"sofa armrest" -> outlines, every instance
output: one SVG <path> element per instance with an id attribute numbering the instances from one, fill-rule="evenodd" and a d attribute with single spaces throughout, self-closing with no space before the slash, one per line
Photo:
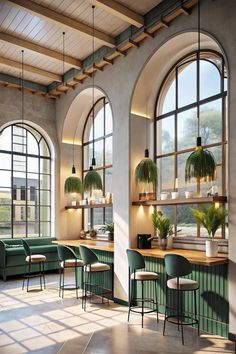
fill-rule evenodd
<path id="1" fill-rule="evenodd" d="M 5 268 L 6 264 L 6 248 L 4 242 L 0 240 L 0 266 L 1 268 Z"/>

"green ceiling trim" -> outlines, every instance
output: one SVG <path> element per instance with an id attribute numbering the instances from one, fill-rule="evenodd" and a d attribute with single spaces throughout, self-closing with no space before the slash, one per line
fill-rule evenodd
<path id="1" fill-rule="evenodd" d="M 45 86 L 41 84 L 26 80 L 24 80 L 24 87 L 32 90 L 39 91 L 46 94 L 48 92 L 47 90 L 47 86 Z M 12 76 L 7 74 L 1 73 L 0 74 L 0 81 L 2 81 L 8 83 L 8 84 L 21 85 L 21 80 L 17 77 Z"/>

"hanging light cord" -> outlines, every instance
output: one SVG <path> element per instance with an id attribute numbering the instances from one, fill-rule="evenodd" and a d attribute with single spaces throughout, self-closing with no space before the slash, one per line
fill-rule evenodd
<path id="1" fill-rule="evenodd" d="M 200 100 L 199 93 L 199 84 L 200 66 L 200 0 L 198 2 L 198 25 L 198 43 L 197 60 L 197 78 L 198 82 L 197 87 L 197 109 L 198 127 L 198 137 L 200 137 L 200 115 L 199 98 Z"/>
<path id="2" fill-rule="evenodd" d="M 145 155 L 144 153 L 145 158 L 149 158 L 149 154 L 148 143 L 147 144 L 148 140 L 148 123 L 147 108 L 147 98 L 146 100 L 146 115 L 145 119 L 146 119 L 145 123 L 146 137 L 146 142 Z"/>
<path id="3" fill-rule="evenodd" d="M 63 69 L 62 67 L 63 71 L 63 75 L 62 80 L 64 86 L 64 82 L 65 66 L 65 32 L 62 32 L 63 38 L 63 51 L 62 55 Z"/>
<path id="4" fill-rule="evenodd" d="M 23 128 L 24 118 L 24 50 L 21 50 L 21 114 L 22 126 Z"/>
<path id="5" fill-rule="evenodd" d="M 94 119 L 94 110 L 95 98 L 94 89 L 95 91 L 94 82 L 94 75 L 93 73 L 92 80 L 92 97 L 93 103 L 92 101 L 93 107 L 92 111 L 93 119 L 92 117 L 93 125 L 93 151 L 92 166 L 94 166 L 96 165 L 95 156 L 95 141 L 94 143 L 95 137 Z M 95 33 L 94 26 L 94 17 L 95 7 L 96 6 L 92 5 L 92 32 L 93 38 L 92 43 L 93 61 L 93 67 L 95 63 L 95 42 L 94 31 Z"/>

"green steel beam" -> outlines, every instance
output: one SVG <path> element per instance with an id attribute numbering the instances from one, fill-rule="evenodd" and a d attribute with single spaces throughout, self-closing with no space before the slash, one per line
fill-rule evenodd
<path id="1" fill-rule="evenodd" d="M 47 90 L 47 86 L 26 80 L 24 80 L 24 87 L 35 91 L 39 91 L 46 94 L 48 92 Z M 0 81 L 6 82 L 6 84 L 21 85 L 21 81 L 19 78 L 6 74 L 0 73 Z"/>

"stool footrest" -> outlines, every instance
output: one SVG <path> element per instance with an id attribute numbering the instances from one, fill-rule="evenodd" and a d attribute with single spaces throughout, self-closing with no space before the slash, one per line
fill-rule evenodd
<path id="1" fill-rule="evenodd" d="M 130 311 L 133 312 L 138 313 L 142 313 L 142 307 L 140 306 L 132 306 L 131 308 L 130 306 Z M 143 313 L 146 314 L 154 312 L 157 312 L 158 311 L 158 307 L 154 309 L 152 309 L 145 307 L 147 308 L 143 308 Z M 139 309 L 141 310 L 138 310 Z"/>
<path id="2" fill-rule="evenodd" d="M 167 315 L 165 319 L 169 322 L 173 324 L 178 325 L 178 318 L 179 320 L 179 324 L 182 325 L 186 326 L 187 325 L 191 325 L 198 324 L 199 321 L 193 317 L 185 315 L 180 315 L 179 317 L 176 315 Z M 188 319 L 192 321 L 193 322 L 187 322 L 183 320 Z M 176 321 L 173 320 L 175 319 Z"/>

